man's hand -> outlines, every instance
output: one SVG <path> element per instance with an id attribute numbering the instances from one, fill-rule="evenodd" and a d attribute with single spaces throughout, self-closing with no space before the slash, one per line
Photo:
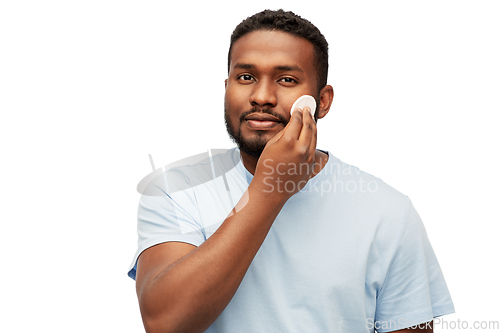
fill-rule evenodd
<path id="1" fill-rule="evenodd" d="M 259 187 L 264 193 L 270 193 L 279 200 L 286 201 L 293 195 L 302 189 L 311 177 L 314 169 L 317 137 L 316 124 L 307 106 L 305 110 L 295 109 L 287 126 L 268 142 L 258 161 L 253 181 L 251 185 Z"/>

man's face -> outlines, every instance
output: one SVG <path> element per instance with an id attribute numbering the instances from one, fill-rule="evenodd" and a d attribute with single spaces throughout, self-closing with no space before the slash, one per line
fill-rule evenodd
<path id="1" fill-rule="evenodd" d="M 286 126 L 290 118 L 290 109 L 297 98 L 305 94 L 317 97 L 317 77 L 313 47 L 312 43 L 305 39 L 280 31 L 270 31 L 260 30 L 249 33 L 237 40 L 233 45 L 230 62 L 228 79 L 226 81 L 225 106 L 225 119 L 228 133 L 242 151 L 254 156 L 259 156 L 269 140 Z"/>

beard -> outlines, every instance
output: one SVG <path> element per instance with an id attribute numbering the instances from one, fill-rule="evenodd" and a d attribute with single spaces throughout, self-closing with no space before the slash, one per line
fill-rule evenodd
<path id="1" fill-rule="evenodd" d="M 264 130 L 260 131 L 258 130 L 254 131 L 255 135 L 251 138 L 246 138 L 242 136 L 241 131 L 241 124 L 245 121 L 245 117 L 252 113 L 258 113 L 256 112 L 266 113 L 274 116 L 279 119 L 285 126 L 289 121 L 279 114 L 274 112 L 268 108 L 263 109 L 259 109 L 255 107 L 248 111 L 242 114 L 239 119 L 238 128 L 233 128 L 230 121 L 228 112 L 225 106 L 224 112 L 226 128 L 229 135 L 231 139 L 238 147 L 242 151 L 252 156 L 256 157 L 260 157 L 269 139 L 264 136 L 268 133 Z"/>

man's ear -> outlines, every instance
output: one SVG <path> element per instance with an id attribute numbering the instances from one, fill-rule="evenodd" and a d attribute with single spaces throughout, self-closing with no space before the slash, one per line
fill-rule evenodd
<path id="1" fill-rule="evenodd" d="M 334 95 L 333 87 L 329 85 L 326 85 L 326 86 L 322 88 L 320 92 L 319 107 L 318 112 L 317 114 L 319 119 L 324 117 L 328 113 L 331 106 Z"/>

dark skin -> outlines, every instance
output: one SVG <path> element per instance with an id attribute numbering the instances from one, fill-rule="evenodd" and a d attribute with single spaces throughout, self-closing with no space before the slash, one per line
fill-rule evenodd
<path id="1" fill-rule="evenodd" d="M 241 152 L 243 164 L 254 176 L 243 198 L 214 234 L 198 247 L 186 243 L 176 242 L 161 243 L 146 250 L 139 257 L 137 269 L 136 286 L 143 322 L 148 333 L 185 332 L 203 332 L 215 321 L 234 295 L 254 257 L 283 206 L 306 182 L 323 168 L 329 156 L 316 150 L 316 122 L 307 110 L 296 110 L 290 116 L 290 109 L 294 101 L 303 94 L 318 96 L 313 47 L 309 41 L 280 31 L 254 31 L 234 42 L 228 78 L 225 82 L 226 90 L 225 99 L 230 125 L 235 130 L 240 130 L 244 139 L 250 141 L 261 140 L 266 144 L 260 158 Z M 320 90 L 316 116 L 321 119 L 328 113 L 333 97 L 332 86 L 325 86 Z M 286 167 L 306 163 L 311 168 L 303 168 L 303 173 L 293 173 L 269 174 L 269 167 Z M 240 121 L 241 115 L 253 108 L 268 108 L 288 121 L 287 126 L 274 117 L 259 112 Z M 296 183 L 295 192 L 268 192 L 270 181 Z M 420 332 L 433 332 L 427 329 Z"/>
<path id="2" fill-rule="evenodd" d="M 231 126 L 235 129 L 240 129 L 244 137 L 251 141 L 257 139 L 256 129 L 260 129 L 265 133 L 259 138 L 266 143 L 285 127 L 283 123 L 276 121 L 274 125 L 263 129 L 258 124 L 253 125 L 250 119 L 241 123 L 239 116 L 252 107 L 268 108 L 285 118 L 290 119 L 290 109 L 296 99 L 305 94 L 318 97 L 317 78 L 312 44 L 308 40 L 278 31 L 256 31 L 241 38 L 233 47 L 229 76 L 226 82 L 226 96 L 225 100 L 226 108 L 231 111 Z M 328 85 L 319 91 L 317 118 L 323 118 L 328 113 L 333 97 L 333 88 Z M 260 158 L 241 152 L 242 162 L 253 175 Z M 313 176 L 322 169 L 328 158 L 326 154 L 315 151 L 314 161 L 316 166 Z M 313 123 L 312 133 L 316 136 L 316 127 Z"/>

